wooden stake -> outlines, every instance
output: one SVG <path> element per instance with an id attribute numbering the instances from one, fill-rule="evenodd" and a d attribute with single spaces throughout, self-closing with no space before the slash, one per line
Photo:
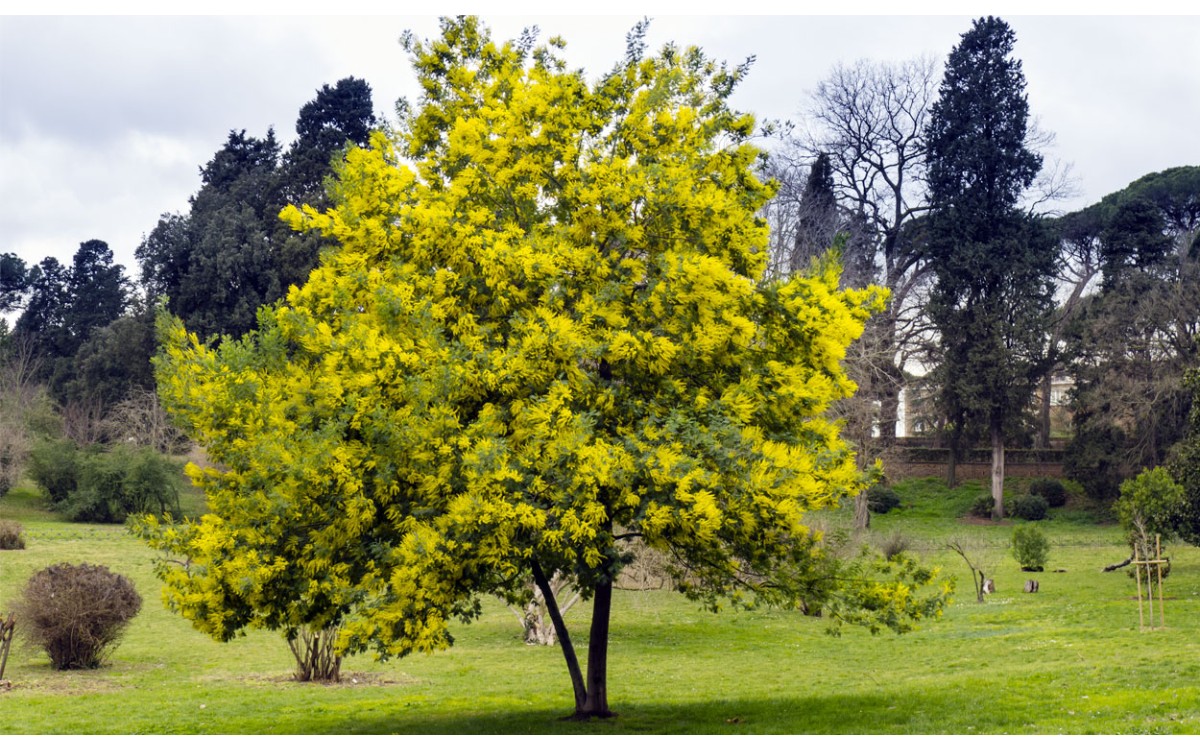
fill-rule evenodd
<path id="1" fill-rule="evenodd" d="M 1165 607 L 1162 586 L 1162 567 L 1161 542 L 1160 535 L 1156 534 L 1156 566 L 1158 581 L 1158 587 L 1160 606 L 1160 627 L 1165 629 Z"/>
<path id="2" fill-rule="evenodd" d="M 1136 543 L 1134 545 L 1134 558 L 1135 576 L 1137 587 L 1137 592 L 1139 607 L 1139 628 L 1145 630 L 1143 603 L 1140 572 L 1141 568 L 1141 562 L 1138 558 L 1138 547 Z"/>

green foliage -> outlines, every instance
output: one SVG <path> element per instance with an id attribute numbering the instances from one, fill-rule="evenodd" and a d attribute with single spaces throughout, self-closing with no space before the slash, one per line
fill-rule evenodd
<path id="1" fill-rule="evenodd" d="M 66 314 L 70 304 L 69 287 L 71 280 L 70 271 L 53 257 L 47 257 L 39 264 L 30 268 L 27 276 L 28 294 L 23 311 L 13 327 L 14 335 L 22 337 L 31 343 L 38 355 L 49 360 L 73 355 L 74 348 L 66 326 Z"/>
<path id="2" fill-rule="evenodd" d="M 1182 486 L 1184 507 L 1181 511 L 1177 531 L 1184 540 L 1191 544 L 1200 546 L 1200 369 L 1190 371 L 1186 379 L 1186 385 L 1192 397 L 1187 436 L 1177 446 L 1170 465 L 1172 476 Z"/>
<path id="3" fill-rule="evenodd" d="M 1118 497 L 1120 484 L 1127 475 L 1128 453 L 1124 451 L 1126 440 L 1124 431 L 1114 425 L 1102 425 L 1091 423 L 1086 411 L 1075 411 L 1074 417 L 1076 432 L 1068 446 L 1064 456 L 1064 472 L 1069 478 L 1079 483 L 1089 497 L 1098 502 L 1111 503 Z"/>
<path id="4" fill-rule="evenodd" d="M 91 240 L 82 243 L 74 255 L 71 267 L 66 268 L 53 258 L 47 258 L 31 270 L 29 276 L 29 296 L 22 314 L 15 324 L 14 332 L 27 338 L 40 358 L 44 359 L 43 368 L 48 374 L 51 388 L 57 397 L 63 395 L 65 386 L 71 379 L 71 359 L 93 332 L 122 316 L 128 301 L 127 283 L 123 266 L 113 263 L 113 253 L 104 241 Z"/>
<path id="5" fill-rule="evenodd" d="M 14 521 L 0 520 L 0 550 L 18 550 L 25 549 L 26 543 L 23 534 L 23 529 L 22 525 Z"/>
<path id="6" fill-rule="evenodd" d="M 1030 521 L 1036 521 L 1045 519 L 1048 511 L 1049 505 L 1046 499 L 1040 495 L 1026 494 L 1017 497 L 1012 501 L 1009 516 Z"/>
<path id="7" fill-rule="evenodd" d="M 1066 487 L 1059 481 L 1052 478 L 1039 478 L 1031 482 L 1029 488 L 1030 494 L 1038 495 L 1044 498 L 1050 508 L 1059 508 L 1065 505 L 1068 497 Z"/>
<path id="8" fill-rule="evenodd" d="M 1023 571 L 1039 572 L 1044 569 L 1048 556 L 1050 544 L 1045 535 L 1034 525 L 1020 525 L 1015 528 L 1012 536 L 1011 549 L 1013 557 L 1018 561 Z"/>
<path id="9" fill-rule="evenodd" d="M 991 518 L 995 504 L 994 498 L 989 494 L 983 494 L 976 497 L 971 506 L 969 512 L 971 516 L 982 518 Z"/>
<path id="10" fill-rule="evenodd" d="M 876 484 L 867 489 L 867 501 L 870 512 L 880 514 L 885 514 L 899 506 L 901 501 L 899 494 L 892 487 Z"/>
<path id="11" fill-rule="evenodd" d="M 1172 446 L 1184 438 L 1193 397 L 1183 382 L 1187 371 L 1200 365 L 1200 347 L 1195 340 L 1195 321 L 1200 319 L 1200 257 L 1190 251 L 1200 234 L 1200 167 L 1190 165 L 1149 174 L 1094 204 L 1060 220 L 1065 240 L 1084 250 L 1091 266 L 1102 266 L 1104 275 L 1101 293 L 1088 297 L 1067 331 L 1071 374 L 1075 382 L 1071 401 L 1076 435 L 1069 448 L 1067 474 L 1085 485 L 1093 499 L 1111 502 L 1117 498 L 1120 484 L 1145 468 L 1167 463 Z"/>
<path id="12" fill-rule="evenodd" d="M 224 144 L 201 170 L 202 182 L 187 214 L 165 214 L 136 251 L 143 282 L 152 298 L 167 297 L 167 309 L 203 337 L 218 334 L 238 336 L 256 327 L 258 307 L 278 301 L 293 284 L 302 284 L 317 261 L 321 237 L 297 235 L 279 219 L 279 212 L 288 202 L 327 208 L 323 185 L 331 173 L 331 161 L 350 143 L 366 146 L 368 132 L 375 123 L 370 87 L 360 79 L 348 78 L 318 91 L 316 98 L 303 106 L 297 121 L 297 139 L 285 154 L 271 129 L 263 139 L 246 135 L 246 130 L 231 130 Z"/>
<path id="13" fill-rule="evenodd" d="M 32 451 L 29 470 L 30 477 L 40 487 L 53 508 L 73 521 L 103 523 L 123 523 L 128 516 L 150 513 L 161 514 L 178 512 L 178 467 L 169 459 L 148 448 L 133 448 L 118 446 L 108 451 L 81 451 L 70 440 L 42 441 Z"/>
<path id="14" fill-rule="evenodd" d="M 179 471 L 177 466 L 169 459 L 148 448 L 133 449 L 120 446 L 109 451 L 88 455 L 82 463 L 77 489 L 60 508 L 67 518 L 74 521 L 101 523 L 122 523 L 130 516 L 152 513 L 160 515 L 179 512 L 179 498 L 176 484 Z"/>
<path id="15" fill-rule="evenodd" d="M 1168 540 L 1175 537 L 1187 508 L 1183 487 L 1177 484 L 1165 468 L 1157 467 L 1145 470 L 1136 477 L 1122 482 L 1119 499 L 1114 507 L 1119 521 L 1130 534 L 1151 542 L 1156 534 Z"/>
<path id="16" fill-rule="evenodd" d="M 0 313 L 5 313 L 18 308 L 29 284 L 29 271 L 23 259 L 14 253 L 0 253 Z"/>
<path id="17" fill-rule="evenodd" d="M 44 495 L 52 506 L 59 506 L 65 503 L 71 494 L 77 490 L 83 459 L 81 453 L 73 441 L 48 439 L 37 442 L 31 449 L 27 471 L 31 480 L 40 487 Z"/>
<path id="18" fill-rule="evenodd" d="M 151 362 L 156 346 L 153 310 L 143 310 L 136 314 L 123 316 L 94 331 L 81 346 L 73 360 L 73 377 L 64 387 L 67 398 L 73 400 L 95 399 L 106 407 L 112 407 L 129 398 L 140 390 L 152 390 L 154 386 L 153 368 Z"/>
<path id="19" fill-rule="evenodd" d="M 331 175 L 331 163 L 344 152 L 348 145 L 363 147 L 368 145 L 371 131 L 377 126 L 373 105 L 371 88 L 365 80 L 349 77 L 338 81 L 334 86 L 324 85 L 318 90 L 315 98 L 301 107 L 296 123 L 297 138 L 283 159 L 284 199 L 295 205 L 307 204 L 323 208 L 328 207 L 323 184 Z"/>
<path id="20" fill-rule="evenodd" d="M 755 217 L 772 190 L 754 174 L 753 118 L 731 110 L 726 99 L 745 72 L 671 46 L 647 58 L 633 35 L 628 57 L 594 85 L 557 58 L 558 45 L 494 44 L 475 18 L 445 19 L 440 41 L 407 41 L 425 97 L 392 141 L 376 133 L 369 149 L 352 149 L 339 169 L 330 211 L 291 207 L 282 214 L 297 229 L 318 232 L 332 243 L 318 268 L 278 306 L 260 311 L 257 332 L 211 349 L 176 319 L 161 320 L 165 353 L 157 362 L 160 393 L 220 468 L 189 471 L 208 496 L 209 515 L 178 527 L 145 520 L 139 531 L 157 548 L 191 566 L 160 565 L 168 603 L 204 631 L 226 640 L 254 626 L 294 633 L 341 625 L 339 650 L 396 656 L 448 647 L 450 620 L 477 617 L 484 593 L 517 599 L 527 575 L 568 576 L 593 603 L 593 649 L 606 642 L 612 582 L 629 559 L 621 541 L 632 536 L 670 558 L 683 592 L 714 609 L 723 602 L 797 605 L 822 571 L 818 543 L 802 522 L 806 511 L 834 505 L 862 486 L 852 453 L 824 411 L 854 390 L 839 362 L 885 294 L 879 289 L 841 290 L 833 261 L 789 280 L 766 279 L 766 227 Z M 876 584 L 855 599 L 889 628 L 925 614 L 930 600 L 911 589 L 917 570 L 896 566 L 888 571 L 908 579 Z M 578 712 L 607 716 L 607 704 L 583 706 L 583 682 L 573 670 Z M 603 683 L 604 655 L 588 661 Z"/>
<path id="21" fill-rule="evenodd" d="M 930 201 L 926 254 L 934 280 L 927 311 L 940 336 L 936 371 L 937 401 L 950 426 L 952 447 L 961 451 L 973 423 L 987 430 L 995 447 L 1019 426 L 1043 369 L 1049 313 L 1053 307 L 1054 239 L 1043 225 L 1016 205 L 1023 191 L 1033 183 L 1043 159 L 1027 147 L 1028 104 L 1020 61 L 1011 57 L 1016 36 L 1004 21 L 990 17 L 977 20 L 950 54 L 938 99 L 932 109 L 927 133 Z"/>
<path id="22" fill-rule="evenodd" d="M 30 578 L 16 607 L 16 613 L 24 640 L 46 651 L 55 669 L 93 669 L 101 666 L 119 642 L 128 623 L 140 611 L 142 600 L 131 580 L 102 566 L 85 564 L 75 565 L 60 563 L 37 572 Z"/>

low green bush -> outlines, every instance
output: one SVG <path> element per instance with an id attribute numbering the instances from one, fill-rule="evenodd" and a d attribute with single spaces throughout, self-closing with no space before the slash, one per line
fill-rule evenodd
<path id="1" fill-rule="evenodd" d="M 1046 537 L 1037 527 L 1029 525 L 1022 525 L 1015 528 L 1013 533 L 1011 549 L 1013 557 L 1018 561 L 1023 571 L 1030 571 L 1039 572 L 1043 570 L 1047 559 L 1050 546 Z"/>
<path id="2" fill-rule="evenodd" d="M 168 459 L 148 448 L 133 449 L 119 447 L 109 452 L 89 456 L 82 464 L 78 488 L 60 508 L 69 520 L 100 523 L 122 523 L 128 516 L 149 513 L 178 512 L 177 467 Z"/>
<path id="3" fill-rule="evenodd" d="M 1043 497 L 1050 508 L 1062 508 L 1066 503 L 1068 495 L 1066 488 L 1060 481 L 1050 478 L 1039 478 L 1030 483 L 1029 493 Z"/>
<path id="4" fill-rule="evenodd" d="M 58 506 L 66 502 L 70 495 L 77 490 L 83 457 L 82 453 L 71 440 L 41 440 L 31 449 L 27 466 L 27 472 L 31 480 L 39 486 L 52 506 Z"/>
<path id="5" fill-rule="evenodd" d="M 1023 495 L 1015 498 L 1010 504 L 1009 515 L 1013 517 L 1031 521 L 1043 520 L 1046 516 L 1049 506 L 1045 498 L 1039 495 Z"/>
<path id="6" fill-rule="evenodd" d="M 993 497 L 989 494 L 984 494 L 977 497 L 973 503 L 969 512 L 971 516 L 982 518 L 991 518 L 995 504 Z"/>
<path id="7" fill-rule="evenodd" d="M 54 510 L 63 513 L 68 520 L 98 523 L 121 523 L 131 514 L 178 512 L 178 465 L 150 448 L 133 448 L 119 446 L 107 452 L 83 452 L 69 441 L 44 441 L 33 450 L 30 462 L 30 475 L 41 488 Z"/>
<path id="8" fill-rule="evenodd" d="M 900 505 L 900 498 L 897 492 L 890 487 L 880 485 L 876 484 L 871 486 L 867 491 L 867 500 L 868 508 L 872 513 L 885 514 Z"/>

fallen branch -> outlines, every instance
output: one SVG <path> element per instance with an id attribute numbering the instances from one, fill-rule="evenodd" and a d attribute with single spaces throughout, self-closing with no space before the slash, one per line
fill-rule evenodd
<path id="1" fill-rule="evenodd" d="M 1133 557 L 1132 555 L 1122 562 L 1113 564 L 1106 566 L 1102 569 L 1102 572 L 1110 572 L 1129 565 L 1133 562 Z"/>

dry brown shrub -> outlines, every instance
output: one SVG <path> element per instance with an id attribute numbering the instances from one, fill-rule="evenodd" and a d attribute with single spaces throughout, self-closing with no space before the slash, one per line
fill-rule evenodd
<path id="1" fill-rule="evenodd" d="M 92 669 L 100 666 L 118 643 L 128 622 L 140 611 L 142 600 L 131 581 L 103 566 L 60 563 L 37 572 L 30 579 L 16 608 L 16 616 L 24 640 L 31 645 L 45 650 L 56 669 Z"/>

